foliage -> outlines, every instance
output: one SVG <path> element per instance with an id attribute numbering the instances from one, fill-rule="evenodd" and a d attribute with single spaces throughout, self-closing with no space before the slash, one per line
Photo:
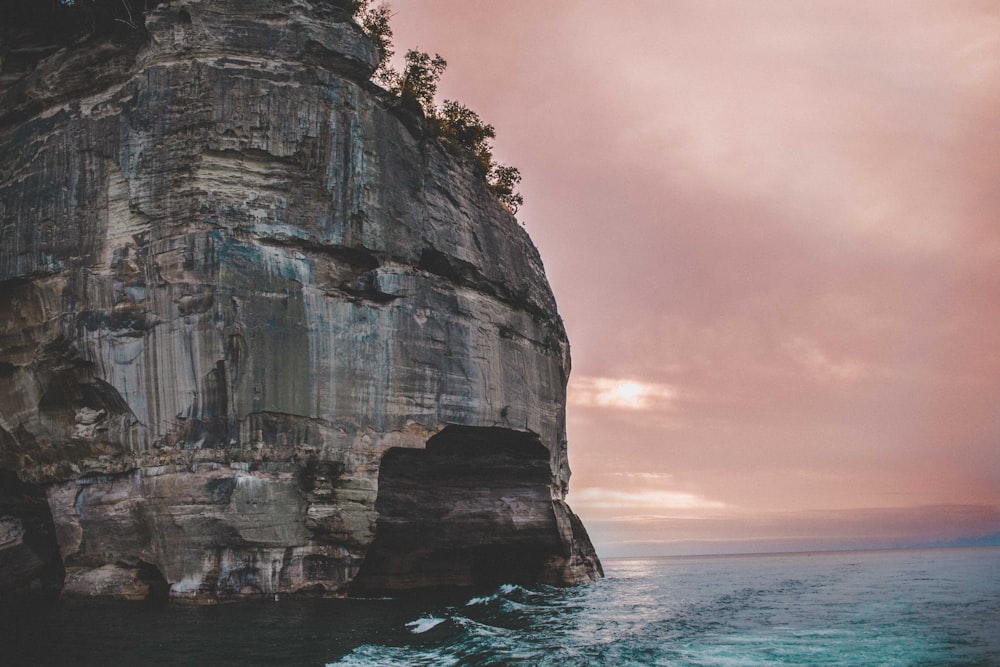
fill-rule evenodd
<path id="1" fill-rule="evenodd" d="M 501 203 L 514 214 L 523 203 L 523 197 L 515 190 L 521 179 L 519 170 L 515 167 L 496 163 L 493 158 L 490 140 L 495 139 L 495 130 L 493 126 L 484 122 L 477 113 L 463 104 L 453 100 L 445 100 L 441 107 L 433 110 L 431 117 L 438 127 L 439 135 L 443 140 L 471 151 L 483 169 L 489 188 Z"/>
<path id="2" fill-rule="evenodd" d="M 390 89 L 398 74 L 391 66 L 391 59 L 394 54 L 392 41 L 393 33 L 390 23 L 391 13 L 389 5 L 383 4 L 376 6 L 371 6 L 371 0 L 361 0 L 355 5 L 354 14 L 357 22 L 375 43 L 379 50 L 379 65 L 373 76 L 377 82 Z"/>
<path id="3" fill-rule="evenodd" d="M 431 116 L 436 122 L 439 130 L 439 136 L 443 139 L 473 152 L 485 171 L 488 174 L 492 164 L 492 151 L 488 142 L 495 137 L 495 130 L 493 126 L 483 122 L 477 113 L 461 103 L 451 100 L 445 100 L 440 109 L 433 109 Z"/>
<path id="4" fill-rule="evenodd" d="M 493 158 L 491 141 L 496 137 L 494 126 L 484 122 L 476 112 L 455 100 L 445 100 L 439 108 L 435 103 L 438 84 L 448 62 L 437 53 L 432 57 L 426 52 L 412 49 L 407 51 L 402 72 L 397 71 L 389 62 L 394 54 L 392 40 L 393 33 L 389 21 L 392 15 L 388 4 L 373 6 L 371 0 L 356 0 L 354 7 L 354 18 L 376 44 L 380 52 L 380 64 L 373 76 L 374 80 L 399 99 L 417 102 L 431 125 L 443 141 L 471 152 L 481 167 L 490 190 L 512 214 L 523 204 L 523 197 L 515 190 L 522 177 L 516 167 L 496 163 Z"/>
<path id="5" fill-rule="evenodd" d="M 520 172 L 516 167 L 494 163 L 488 178 L 488 184 L 490 189 L 500 202 L 514 215 L 522 204 L 523 206 L 523 196 L 515 189 L 521 178 Z"/>
<path id="6" fill-rule="evenodd" d="M 399 78 L 398 85 L 393 92 L 405 99 L 416 100 L 428 115 L 434 116 L 434 99 L 436 94 L 438 83 L 447 63 L 440 55 L 436 54 L 432 59 L 428 53 L 410 49 L 406 54 L 404 70 Z"/>

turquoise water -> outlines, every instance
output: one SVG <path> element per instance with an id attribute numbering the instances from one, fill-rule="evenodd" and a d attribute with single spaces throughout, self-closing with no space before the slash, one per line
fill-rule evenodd
<path id="1" fill-rule="evenodd" d="M 7 620 L 3 654 L 5 664 L 132 664 L 447 665 L 1000 665 L 1000 547 L 772 555 L 624 559 L 606 560 L 606 580 L 573 589 L 504 587 L 478 595 L 418 600 L 338 600 L 288 601 L 207 608 L 166 607 L 156 608 L 68 600 L 53 608 Z"/>

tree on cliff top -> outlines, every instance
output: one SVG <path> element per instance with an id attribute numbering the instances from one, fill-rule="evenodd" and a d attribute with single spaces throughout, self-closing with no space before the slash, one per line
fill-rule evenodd
<path id="1" fill-rule="evenodd" d="M 517 167 L 497 163 L 493 157 L 491 140 L 496 137 L 494 127 L 484 122 L 476 112 L 455 100 L 445 100 L 440 107 L 435 104 L 438 83 L 448 63 L 438 53 L 432 57 L 426 52 L 412 49 L 406 52 L 402 73 L 391 66 L 390 59 L 393 55 L 392 32 L 389 20 L 391 13 L 388 5 L 371 6 L 371 0 L 360 0 L 355 7 L 356 20 L 379 47 L 381 59 L 373 78 L 397 98 L 417 102 L 427 119 L 443 141 L 471 152 L 481 167 L 489 189 L 505 208 L 514 214 L 523 203 L 523 198 L 515 189 L 521 178 Z"/>
<path id="2" fill-rule="evenodd" d="M 394 71 L 390 63 L 394 53 L 392 41 L 393 33 L 390 23 L 391 13 L 390 7 L 386 4 L 371 7 L 370 0 L 360 0 L 353 6 L 353 13 L 355 20 L 375 43 L 379 50 L 379 65 L 372 77 L 378 82 L 389 89 L 389 79 L 394 75 Z"/>
<path id="3" fill-rule="evenodd" d="M 491 141 L 495 136 L 495 130 L 493 126 L 484 122 L 477 113 L 466 106 L 454 100 L 445 100 L 440 108 L 434 109 L 432 118 L 438 125 L 440 138 L 469 150 L 475 155 L 485 172 L 489 188 L 501 203 L 514 214 L 523 203 L 523 198 L 516 190 L 516 185 L 521 179 L 519 170 L 515 167 L 498 163 L 493 159 Z"/>
<path id="4" fill-rule="evenodd" d="M 397 74 L 393 92 L 400 97 L 417 101 L 429 117 L 435 115 L 435 99 L 438 83 L 447 65 L 446 60 L 436 53 L 433 58 L 428 53 L 410 49 L 406 54 L 405 59 L 405 66 L 401 74 Z"/>

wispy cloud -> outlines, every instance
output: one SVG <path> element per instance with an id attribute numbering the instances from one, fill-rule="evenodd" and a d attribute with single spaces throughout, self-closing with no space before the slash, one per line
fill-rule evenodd
<path id="1" fill-rule="evenodd" d="M 793 360 L 815 378 L 822 380 L 851 381 L 863 378 L 868 372 L 866 366 L 859 360 L 847 358 L 843 359 L 833 359 L 816 343 L 800 337 L 795 337 L 785 344 L 785 348 Z"/>
<path id="2" fill-rule="evenodd" d="M 633 379 L 621 379 L 601 377 L 583 377 L 573 379 L 570 384 L 569 401 L 571 405 L 629 410 L 645 410 L 670 408 L 677 395 L 676 389 L 668 385 L 645 382 Z"/>
<path id="3" fill-rule="evenodd" d="M 668 473 L 654 472 L 611 472 L 610 475 L 614 477 L 645 480 L 668 480 L 673 478 L 673 475 Z"/>
<path id="4" fill-rule="evenodd" d="M 692 493 L 677 491 L 653 489 L 631 490 L 610 489 L 598 487 L 589 487 L 572 492 L 574 506 L 595 509 L 608 509 L 621 510 L 658 508 L 663 509 L 721 509 L 727 507 L 724 503 L 707 499 Z"/>

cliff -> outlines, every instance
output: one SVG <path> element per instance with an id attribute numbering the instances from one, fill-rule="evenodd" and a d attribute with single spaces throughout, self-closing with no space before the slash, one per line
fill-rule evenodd
<path id="1" fill-rule="evenodd" d="M 299 592 L 325 595 L 518 582 L 569 584 L 600 576 L 599 562 L 580 522 L 567 506 L 565 403 L 570 348 L 538 255 L 525 232 L 490 194 L 472 159 L 428 136 L 419 115 L 396 108 L 368 80 L 378 56 L 366 35 L 331 3 L 265 0 L 187 0 L 159 4 L 147 14 L 145 30 L 121 40 L 87 42 L 42 54 L 0 84 L 0 595 L 34 590 L 131 598 L 164 597 L 201 602 Z"/>

